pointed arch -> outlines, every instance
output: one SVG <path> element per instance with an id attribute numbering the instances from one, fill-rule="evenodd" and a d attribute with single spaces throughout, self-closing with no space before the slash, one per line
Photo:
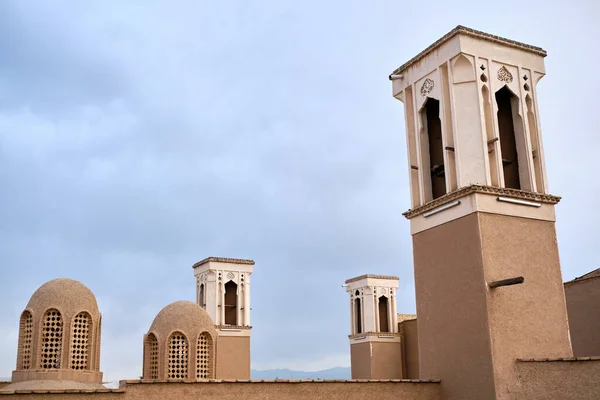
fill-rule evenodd
<path id="1" fill-rule="evenodd" d="M 151 332 L 146 337 L 144 345 L 144 353 L 145 363 L 144 378 L 148 379 L 157 380 L 159 379 L 159 345 L 158 340 L 155 334 Z"/>
<path id="2" fill-rule="evenodd" d="M 454 63 L 452 68 L 453 72 L 453 80 L 455 84 L 459 83 L 475 81 L 476 80 L 475 75 L 474 66 L 470 59 L 466 56 L 464 54 L 460 54 Z"/>
<path id="3" fill-rule="evenodd" d="M 237 292 L 238 286 L 233 280 L 229 280 L 225 285 L 225 294 L 224 298 L 225 304 L 225 325 L 238 325 L 237 316 L 237 312 L 238 296 Z"/>
<path id="4" fill-rule="evenodd" d="M 211 336 L 208 332 L 202 332 L 198 337 L 197 341 L 196 358 L 196 379 L 210 379 L 214 377 L 213 370 L 214 351 L 213 340 Z"/>
<path id="5" fill-rule="evenodd" d="M 356 296 L 355 301 L 354 299 L 355 313 L 356 322 L 355 320 L 356 333 L 362 333 L 362 309 L 360 296 L 360 292 L 357 290 L 355 294 Z"/>
<path id="6" fill-rule="evenodd" d="M 22 314 L 20 320 L 17 365 L 17 370 L 24 370 L 31 369 L 32 363 L 32 353 L 33 331 L 33 315 L 29 310 L 25 310 Z"/>
<path id="7" fill-rule="evenodd" d="M 444 152 L 441 123 L 440 114 L 440 102 L 436 99 L 428 97 L 420 111 L 422 127 L 421 143 L 423 158 L 422 165 L 427 168 L 428 173 L 425 182 L 430 181 L 431 193 L 431 198 L 429 200 L 438 198 L 446 194 L 446 184 L 444 160 Z"/>
<path id="8" fill-rule="evenodd" d="M 41 324 L 40 341 L 40 356 L 39 369 L 60 369 L 61 365 L 63 342 L 63 333 L 64 323 L 62 315 L 57 309 L 48 309 L 43 316 Z"/>
<path id="9" fill-rule="evenodd" d="M 205 287 L 204 283 L 202 283 L 200 284 L 199 293 L 199 305 L 203 308 L 205 308 L 206 304 L 205 297 Z"/>
<path id="10" fill-rule="evenodd" d="M 390 311 L 388 310 L 389 304 L 387 296 L 380 296 L 378 300 L 378 304 L 379 322 L 380 326 L 379 327 L 379 332 L 390 332 L 388 313 Z"/>
<path id="11" fill-rule="evenodd" d="M 70 347 L 70 356 L 69 369 L 78 370 L 89 370 L 91 358 L 92 340 L 93 335 L 91 317 L 87 312 L 79 312 L 73 319 L 71 324 Z"/>
<path id="12" fill-rule="evenodd" d="M 499 137 L 501 151 L 504 180 L 504 184 L 505 188 L 521 189 L 521 182 L 519 170 L 519 159 L 517 149 L 517 140 L 515 128 L 516 122 L 514 117 L 517 112 L 514 108 L 514 104 L 515 94 L 505 85 L 495 93 L 495 96 L 498 109 L 497 113 Z"/>
<path id="13" fill-rule="evenodd" d="M 168 345 L 167 379 L 188 379 L 189 352 L 189 343 L 187 337 L 182 332 L 176 331 L 169 336 Z"/>

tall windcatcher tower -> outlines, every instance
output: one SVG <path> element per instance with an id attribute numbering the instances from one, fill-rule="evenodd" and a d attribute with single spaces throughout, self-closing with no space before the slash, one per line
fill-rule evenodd
<path id="1" fill-rule="evenodd" d="M 404 103 L 412 207 L 403 215 L 410 220 L 413 245 L 419 340 L 419 362 L 421 379 L 440 378 L 450 398 L 509 398 L 515 379 L 515 362 L 518 358 L 567 357 L 572 355 L 555 229 L 555 206 L 561 198 L 548 194 L 537 97 L 537 84 L 545 74 L 543 49 L 459 26 L 391 73 L 393 96 Z"/>
<path id="2" fill-rule="evenodd" d="M 253 271 L 254 261 L 250 260 L 227 258 L 210 257 L 196 263 L 193 267 L 196 280 L 197 295 L 196 299 L 198 304 L 207 311 L 213 322 L 218 335 L 217 370 L 215 375 L 221 379 L 250 379 L 250 335 L 251 331 L 250 320 L 250 277 Z"/>
<path id="3" fill-rule="evenodd" d="M 345 281 L 346 290 L 350 296 L 350 326 L 351 330 L 350 339 L 352 379 L 399 379 L 403 378 L 402 363 L 402 355 L 396 308 L 396 291 L 398 287 L 398 277 L 368 274 L 349 279 Z"/>

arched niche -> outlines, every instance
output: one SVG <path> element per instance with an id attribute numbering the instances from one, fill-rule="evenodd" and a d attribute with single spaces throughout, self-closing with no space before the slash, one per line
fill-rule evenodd
<path id="1" fill-rule="evenodd" d="M 454 85 L 455 84 L 467 82 L 471 82 L 476 80 L 476 78 L 474 66 L 470 58 L 463 54 L 460 54 L 455 60 L 452 65 L 452 72 Z"/>

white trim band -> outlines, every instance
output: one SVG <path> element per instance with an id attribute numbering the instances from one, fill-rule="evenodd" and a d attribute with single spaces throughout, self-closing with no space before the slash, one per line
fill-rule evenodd
<path id="1" fill-rule="evenodd" d="M 499 201 L 516 204 L 534 207 L 538 207 L 538 208 L 542 206 L 542 203 L 523 200 L 512 198 L 500 196 L 496 198 L 498 202 Z"/>
<path id="2" fill-rule="evenodd" d="M 428 217 L 435 214 L 461 204 L 460 200 L 457 200 L 450 203 L 441 206 L 425 213 L 423 213 L 423 217 L 427 218 Z"/>

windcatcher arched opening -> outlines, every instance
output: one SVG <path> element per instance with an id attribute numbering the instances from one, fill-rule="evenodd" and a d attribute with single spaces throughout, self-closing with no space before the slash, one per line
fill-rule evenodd
<path id="1" fill-rule="evenodd" d="M 63 332 L 64 322 L 61 313 L 55 309 L 50 309 L 44 314 L 41 325 L 40 352 L 40 360 L 39 369 L 61 369 L 61 364 L 63 341 Z"/>
<path id="2" fill-rule="evenodd" d="M 390 332 L 389 326 L 388 311 L 388 298 L 385 296 L 381 296 L 378 301 L 379 323 L 379 332 Z"/>
<path id="3" fill-rule="evenodd" d="M 211 337 L 208 332 L 204 332 L 199 335 L 197 344 L 196 359 L 196 379 L 209 379 L 213 377 L 212 371 L 213 359 L 213 342 Z"/>
<path id="4" fill-rule="evenodd" d="M 497 114 L 498 118 L 499 137 L 502 157 L 502 162 L 504 177 L 504 184 L 505 188 L 521 189 L 521 185 L 519 171 L 519 165 L 517 149 L 517 144 L 515 132 L 514 115 L 518 111 L 512 108 L 516 98 L 508 88 L 505 86 L 495 94 L 498 110 Z"/>
<path id="5" fill-rule="evenodd" d="M 188 379 L 189 350 L 189 344 L 185 335 L 180 332 L 175 332 L 169 337 L 168 344 L 168 356 L 167 375 L 167 379 Z"/>
<path id="6" fill-rule="evenodd" d="M 75 370 L 90 370 L 92 339 L 93 335 L 91 327 L 92 326 L 91 317 L 87 312 L 80 312 L 75 317 L 72 323 L 70 341 L 71 341 L 70 352 L 70 362 L 69 368 Z"/>
<path id="7" fill-rule="evenodd" d="M 206 303 L 205 302 L 205 286 L 203 283 L 200 285 L 199 294 L 199 305 L 203 308 L 205 308 Z"/>
<path id="8" fill-rule="evenodd" d="M 439 116 L 440 112 L 440 102 L 432 98 L 428 98 L 424 107 L 421 112 L 424 113 L 424 127 L 427 135 L 429 158 L 429 171 L 431 178 L 432 199 L 435 199 L 446 194 L 446 185 L 444 159 L 444 152 L 442 134 L 441 121 Z"/>
<path id="9" fill-rule="evenodd" d="M 146 337 L 144 345 L 145 369 L 144 374 L 144 378 L 148 379 L 152 379 L 156 380 L 159 379 L 159 347 L 157 338 L 154 333 L 149 333 Z"/>
<path id="10" fill-rule="evenodd" d="M 230 281 L 225 284 L 225 325 L 237 325 L 237 285 L 234 281 Z"/>
<path id="11" fill-rule="evenodd" d="M 362 314 L 361 299 L 358 297 L 356 297 L 354 301 L 355 311 L 355 322 L 356 332 L 354 333 L 362 333 Z M 359 295 L 359 291 L 356 291 L 356 296 L 360 296 Z"/>
<path id="12" fill-rule="evenodd" d="M 33 330 L 33 318 L 31 312 L 26 310 L 22 313 L 20 321 L 18 350 L 17 363 L 17 370 L 24 370 L 31 369 L 32 363 L 32 352 Z"/>

